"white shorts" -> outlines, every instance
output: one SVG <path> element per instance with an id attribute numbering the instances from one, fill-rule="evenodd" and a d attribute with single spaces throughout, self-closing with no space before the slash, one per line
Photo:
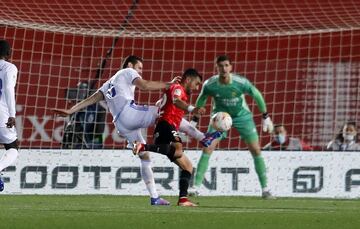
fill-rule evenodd
<path id="1" fill-rule="evenodd" d="M 179 128 L 179 131 L 184 133 L 189 136 L 199 141 L 203 139 L 205 136 L 203 132 L 202 132 L 198 129 L 190 124 L 190 122 L 183 118 L 181 121 Z"/>
<path id="2" fill-rule="evenodd" d="M 9 144 L 13 142 L 17 139 L 17 135 L 15 127 L 10 128 L 4 127 L 0 127 L 0 144 Z"/>
<path id="3" fill-rule="evenodd" d="M 156 106 L 147 106 L 137 105 L 133 102 L 126 105 L 125 106 L 117 119 L 114 124 L 117 129 L 118 133 L 125 138 L 131 143 L 135 141 L 146 143 L 141 133 L 141 128 L 146 128 L 155 124 L 155 122 L 158 117 L 158 112 L 159 108 Z"/>

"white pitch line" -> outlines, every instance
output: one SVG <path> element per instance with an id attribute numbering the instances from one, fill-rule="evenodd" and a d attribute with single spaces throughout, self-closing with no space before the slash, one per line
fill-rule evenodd
<path id="1" fill-rule="evenodd" d="M 139 209 L 135 211 L 138 213 L 149 213 L 164 214 L 174 212 L 181 212 L 188 213 L 186 212 L 197 213 L 256 213 L 291 213 L 318 214 L 325 214 L 338 212 L 336 210 L 326 209 L 325 210 L 321 209 L 313 209 L 309 210 L 303 209 L 277 209 L 271 208 L 243 209 L 231 209 L 233 210 L 217 208 L 213 210 L 200 208 L 196 208 L 188 207 L 189 208 L 180 207 L 176 209 L 172 208 L 164 207 L 155 207 L 152 209 Z M 37 211 L 68 212 L 77 212 L 75 211 L 84 212 L 95 212 L 99 214 L 104 213 L 112 212 L 116 214 L 125 213 L 127 212 L 123 209 L 105 208 L 97 208 L 96 211 L 92 211 L 85 209 L 62 209 L 40 208 L 35 209 L 33 208 L 26 208 L 22 207 L 22 208 L 11 207 L 6 209 L 22 211 L 21 210 Z M 131 211 L 127 211 L 130 213 Z"/>

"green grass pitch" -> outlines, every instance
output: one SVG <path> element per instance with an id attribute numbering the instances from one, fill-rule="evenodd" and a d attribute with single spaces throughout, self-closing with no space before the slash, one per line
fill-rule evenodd
<path id="1" fill-rule="evenodd" d="M 37 229 L 74 228 L 94 228 L 98 229 L 111 228 L 136 228 L 157 229 L 162 228 L 173 229 L 196 228 L 216 229 L 239 228 L 258 228 L 289 229 L 293 228 L 318 229 L 322 228 L 331 229 L 360 228 L 360 200 L 342 200 L 301 198 L 279 198 L 275 200 L 264 200 L 254 197 L 203 197 L 193 198 L 194 202 L 199 202 L 199 207 L 189 208 L 176 206 L 176 197 L 168 197 L 173 206 L 150 206 L 149 198 L 141 196 L 112 196 L 94 195 L 72 196 L 53 195 L 49 196 L 35 195 L 0 195 L 0 229 L 15 228 Z"/>

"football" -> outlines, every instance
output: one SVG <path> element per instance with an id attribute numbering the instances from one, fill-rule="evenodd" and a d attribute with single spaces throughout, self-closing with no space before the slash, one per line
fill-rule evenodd
<path id="1" fill-rule="evenodd" d="M 227 131 L 231 128 L 232 124 L 232 119 L 230 115 L 228 113 L 224 112 L 218 112 L 214 114 L 211 119 L 211 124 L 213 127 L 215 129 L 219 131 Z"/>

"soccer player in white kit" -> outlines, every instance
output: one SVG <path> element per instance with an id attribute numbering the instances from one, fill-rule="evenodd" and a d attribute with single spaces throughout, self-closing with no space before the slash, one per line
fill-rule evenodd
<path id="1" fill-rule="evenodd" d="M 141 75 L 143 66 L 141 58 L 134 56 L 128 56 L 124 62 L 121 70 L 120 70 L 100 87 L 96 93 L 75 105 L 69 109 L 53 109 L 54 112 L 64 116 L 72 114 L 79 111 L 85 107 L 105 99 L 113 118 L 113 122 L 119 134 L 128 140 L 128 146 L 132 146 L 135 141 L 140 142 L 145 144 L 146 142 L 141 133 L 141 128 L 146 128 L 153 125 L 158 117 L 159 105 L 151 106 L 136 105 L 134 101 L 134 95 L 135 87 L 145 90 L 155 90 L 167 88 L 172 84 L 178 82 L 182 76 L 176 77 L 171 81 L 167 83 L 156 81 L 149 81 L 142 79 Z M 151 205 L 168 205 L 169 202 L 159 197 L 155 187 L 155 183 L 149 155 L 149 152 L 142 152 L 139 156 L 141 160 L 141 174 L 151 197 Z M 218 132 L 208 133 L 203 133 L 190 124 L 187 120 L 183 119 L 180 126 L 180 131 L 184 132 L 188 135 L 198 140 L 205 146 L 210 145 L 213 140 L 220 136 Z"/>
<path id="2" fill-rule="evenodd" d="M 18 70 L 16 66 L 8 61 L 9 56 L 10 58 L 11 51 L 10 44 L 5 40 L 0 40 L 0 111 L 0 144 L 3 144 L 6 151 L 3 155 L 0 160 L 0 172 L 15 162 L 18 155 L 18 146 L 17 135 L 15 127 L 15 116 L 16 112 L 15 93 L 15 87 L 17 78 Z M 4 183 L 0 176 L 0 191 L 4 191 Z"/>
<path id="3" fill-rule="evenodd" d="M 145 80 L 141 77 L 143 65 L 143 60 L 136 56 L 128 56 L 124 62 L 122 68 L 99 88 L 93 95 L 78 103 L 69 109 L 53 109 L 54 112 L 64 116 L 77 112 L 86 107 L 102 100 L 106 100 L 107 105 L 113 117 L 113 122 L 119 134 L 127 139 L 131 143 L 135 141 L 146 143 L 141 133 L 141 129 L 153 125 L 157 116 L 158 106 L 140 106 L 135 104 L 134 99 L 134 93 L 136 86 L 142 90 L 157 90 L 167 88 L 172 84 L 177 82 L 180 78 L 176 77 L 171 81 L 166 83 L 157 81 L 151 81 Z M 169 202 L 159 197 L 155 187 L 155 183 L 149 155 L 149 152 L 145 152 L 139 156 L 141 160 L 141 174 L 151 197 L 151 205 L 169 205 Z"/>

